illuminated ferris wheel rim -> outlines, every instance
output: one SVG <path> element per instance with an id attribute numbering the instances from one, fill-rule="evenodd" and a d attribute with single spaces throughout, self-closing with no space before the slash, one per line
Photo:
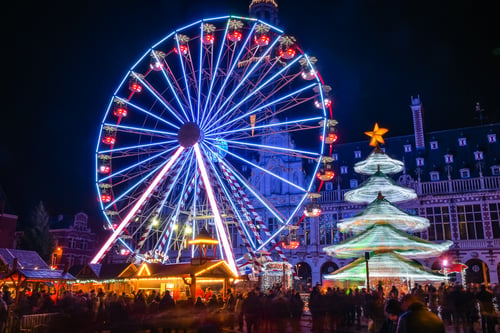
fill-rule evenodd
<path id="1" fill-rule="evenodd" d="M 325 135 L 326 121 L 326 109 L 331 105 L 324 105 L 328 99 L 325 96 L 322 81 L 307 55 L 302 54 L 287 62 L 280 57 L 271 58 L 270 54 L 274 49 L 268 45 L 277 45 L 283 35 L 283 31 L 257 19 L 234 16 L 225 16 L 197 21 L 173 32 L 157 43 L 136 62 L 125 76 L 112 97 L 102 123 L 96 151 L 96 169 L 100 170 L 100 161 L 107 156 L 112 160 L 117 159 L 118 154 L 122 159 L 129 158 L 133 154 L 129 152 L 121 154 L 129 148 L 120 146 L 115 140 L 119 131 L 137 134 L 139 136 L 150 136 L 149 149 L 164 148 L 155 150 L 156 155 L 148 154 L 148 162 L 160 156 L 168 155 L 183 148 L 177 157 L 181 159 L 194 147 L 201 147 L 200 152 L 196 154 L 196 158 L 199 162 L 205 156 L 218 156 L 217 163 L 229 169 L 233 166 L 226 158 L 232 158 L 264 172 L 264 168 L 258 166 L 242 158 L 234 150 L 242 150 L 262 152 L 274 152 L 281 155 L 307 157 L 316 159 L 323 154 L 324 142 L 320 142 L 319 153 L 302 149 L 286 149 L 274 146 L 258 144 L 241 140 L 246 131 L 252 130 L 252 138 L 254 131 L 263 131 L 279 127 L 286 127 L 283 133 L 295 131 L 304 131 L 316 128 L 320 130 L 320 134 Z M 247 44 L 250 37 L 259 28 L 264 31 L 268 27 L 269 34 L 273 33 L 277 35 L 273 40 L 264 40 L 265 44 L 259 45 L 265 52 L 261 57 L 251 57 L 249 61 L 232 62 L 225 79 L 222 84 L 223 89 L 216 92 L 211 91 L 216 85 L 216 74 L 211 78 L 209 90 L 207 99 L 222 100 L 226 83 L 236 85 L 236 91 L 245 85 L 251 78 L 252 71 L 264 66 L 265 62 L 282 65 L 283 69 L 278 70 L 278 74 L 268 77 L 266 81 L 262 81 L 248 94 L 239 101 L 235 102 L 231 100 L 233 93 L 224 99 L 224 102 L 210 106 L 208 100 L 204 101 L 201 93 L 203 89 L 201 80 L 202 70 L 203 53 L 208 34 L 204 34 L 204 29 L 208 23 L 228 20 L 222 38 L 232 38 L 228 33 L 230 25 L 236 21 L 248 23 L 252 23 L 252 27 L 246 27 L 249 32 L 247 40 L 243 43 Z M 284 87 L 288 82 L 277 75 L 286 77 L 284 73 L 294 64 L 304 64 L 312 69 L 304 75 L 310 76 L 306 79 L 315 81 L 308 84 L 288 95 L 282 95 L 270 102 L 267 98 L 263 104 L 254 103 L 252 112 L 245 113 L 241 111 L 248 101 L 255 101 L 259 96 L 255 91 L 270 89 L 271 84 L 281 83 Z M 280 116 L 303 102 L 293 94 L 297 95 L 314 87 L 317 91 L 315 102 L 321 113 L 316 116 L 302 119 L 280 120 L 277 125 L 268 122 L 276 116 Z M 183 72 L 189 74 L 190 78 L 169 79 L 170 74 L 164 69 L 170 65 L 166 60 L 156 71 L 152 65 L 151 70 L 145 74 L 139 74 L 141 65 L 151 54 L 151 59 L 158 60 L 166 54 L 165 58 L 173 55 L 177 52 Z M 127 227 L 123 220 L 130 222 L 137 211 L 141 211 L 142 207 L 136 207 L 136 212 L 121 218 L 123 227 L 118 230 L 110 217 L 121 214 L 118 208 L 114 208 L 115 213 L 110 214 L 110 208 L 119 203 L 115 196 L 110 196 L 111 204 L 106 204 L 102 199 L 100 203 L 110 229 L 114 230 L 115 240 L 119 239 L 123 245 L 133 251 L 129 244 L 124 241 L 117 231 L 126 232 Z M 273 214 L 282 221 L 282 227 L 267 239 L 252 248 L 256 251 L 264 250 L 281 231 L 290 223 L 292 218 L 304 201 L 312 186 L 312 179 L 308 186 L 300 188 L 304 193 L 292 216 L 284 219 L 277 215 L 275 207 Z M 152 105 L 144 106 L 134 101 L 135 94 L 142 91 L 133 91 L 128 97 L 123 94 L 125 83 L 130 78 L 134 79 L 137 84 L 136 88 L 129 85 L 129 89 L 137 89 L 147 91 L 157 99 Z M 156 90 L 148 82 L 150 73 L 155 72 L 161 72 L 170 86 L 163 90 L 163 95 L 170 91 L 174 95 L 171 101 L 164 99 L 162 93 Z M 102 177 L 98 172 L 96 177 L 97 189 L 101 199 L 105 189 L 111 189 L 116 192 L 116 188 L 121 186 L 122 182 L 117 181 L 111 185 L 113 177 L 109 176 Z M 197 39 L 200 41 L 200 66 L 198 71 L 189 69 L 190 64 L 194 69 L 194 62 L 190 63 L 182 58 L 191 57 L 192 41 Z M 145 118 L 142 126 L 129 126 L 121 122 L 132 112 L 145 114 L 150 118 Z M 257 117 L 271 108 L 277 109 L 277 104 L 286 102 L 290 104 L 281 107 L 279 114 L 265 116 L 266 123 Z M 241 64 L 244 69 L 244 76 L 240 83 L 233 82 L 230 73 Z M 102 149 L 102 142 L 106 140 L 106 134 L 109 129 L 116 131 L 109 149 Z M 200 35 L 191 39 L 183 37 L 183 32 L 200 25 Z M 245 178 L 233 170 L 224 176 L 234 179 L 230 181 L 237 183 L 245 183 Z M 114 125 L 113 120 L 113 112 L 116 117 L 116 103 L 127 106 L 119 114 L 119 121 Z M 159 48 L 169 40 L 175 40 L 174 47 L 175 52 L 162 50 Z M 244 190 L 249 192 L 264 205 L 268 204 L 265 198 L 259 199 L 259 194 L 250 186 Z M 169 168 L 176 168 L 176 162 L 171 159 L 164 159 L 163 166 L 170 164 L 162 177 L 169 174 Z M 216 71 L 226 42 L 222 41 L 219 53 L 214 50 L 211 54 L 214 58 L 218 56 Z M 141 131 L 152 118 L 158 123 L 155 128 Z M 213 45 L 215 50 L 214 36 L 224 28 L 212 32 L 208 45 Z M 256 116 L 253 124 L 239 125 L 248 117 Z M 213 120 L 203 114 L 206 110 L 216 112 Z M 199 75 L 198 90 L 194 92 L 191 86 Z M 128 189 L 120 200 L 124 197 L 132 197 L 131 193 L 136 189 Z M 163 107 L 162 113 L 158 115 L 155 110 L 160 103 Z M 121 173 L 126 174 L 133 168 L 122 168 Z M 271 175 L 283 182 L 286 181 L 275 174 Z M 152 178 L 155 173 L 151 172 L 145 176 Z M 181 96 L 180 91 L 188 95 L 192 94 L 195 96 Z M 157 137 L 164 139 L 164 141 L 154 142 Z M 261 39 L 254 39 L 256 44 L 262 43 Z M 169 127 L 168 131 L 162 130 L 161 126 Z M 318 170 L 319 164 L 317 162 L 314 173 Z M 226 157 L 221 157 L 218 153 L 222 152 Z M 100 252 L 100 256 L 104 256 L 106 251 Z M 148 200 L 147 196 L 143 196 L 144 202 Z M 289 81 L 296 80 L 291 75 Z M 301 52 L 298 47 L 292 50 Z M 242 40 L 237 40 L 234 45 L 238 44 Z M 212 144 L 218 140 L 218 146 Z M 144 149 L 145 145 L 136 145 Z M 132 178 L 137 176 L 130 172 Z M 156 190 L 152 187 L 150 193 Z M 290 48 L 285 51 L 291 53 Z M 321 126 L 309 125 L 313 123 Z M 168 117 L 164 120 L 165 113 Z M 157 183 L 162 183 L 160 178 Z M 229 190 L 231 185 L 226 185 Z M 244 197 L 239 199 L 244 202 Z M 206 188 L 208 185 L 200 185 Z M 222 122 L 219 117 L 224 118 Z M 186 86 L 181 88 L 182 84 Z M 140 153 L 144 155 L 149 153 Z M 252 70 L 248 71 L 251 66 Z"/>

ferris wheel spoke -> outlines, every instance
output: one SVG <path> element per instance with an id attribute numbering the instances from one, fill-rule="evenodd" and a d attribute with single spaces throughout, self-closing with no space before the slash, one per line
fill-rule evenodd
<path id="1" fill-rule="evenodd" d="M 274 48 L 275 44 L 280 40 L 278 35 L 273 42 L 265 51 L 248 71 L 245 72 L 243 77 L 239 81 L 237 85 L 225 99 L 222 105 L 218 106 L 213 118 L 216 118 L 219 112 L 220 112 L 232 101 L 234 96 L 241 91 L 241 87 L 244 85 L 248 85 L 248 80 L 251 75 L 258 69 L 261 63 Z M 234 62 L 232 70 L 234 69 L 234 65 L 239 64 L 239 58 Z M 232 78 L 231 72 L 227 76 L 226 81 Z M 215 106 L 215 100 L 214 102 L 210 110 L 212 110 Z M 201 127 L 204 128 L 205 124 L 201 123 Z M 252 30 L 252 34 L 255 27 L 255 24 Z"/>
<path id="2" fill-rule="evenodd" d="M 100 178 L 99 181 L 105 181 L 112 178 L 116 177 L 128 171 L 133 170 L 142 165 L 146 165 L 149 162 L 161 156 L 170 152 L 179 147 L 173 147 L 169 149 L 162 151 L 161 152 L 146 159 L 142 160 L 123 169 L 116 171 L 105 177 Z"/>
<path id="3" fill-rule="evenodd" d="M 206 136 L 213 132 L 221 130 L 222 128 L 230 125 L 245 118 L 246 118 L 263 110 L 269 109 L 272 106 L 278 103 L 304 91 L 311 88 L 317 84 L 311 84 L 301 88 L 287 95 L 280 97 L 273 101 L 255 109 L 250 110 L 246 112 L 239 116 L 235 117 L 221 125 L 216 126 L 211 128 L 206 131 Z M 231 110 L 234 111 L 233 108 L 225 114 L 218 118 L 218 125 L 222 119 L 230 115 Z"/>
<path id="4" fill-rule="evenodd" d="M 116 124 L 106 123 L 102 125 L 112 127 L 118 129 L 123 130 L 123 132 L 135 134 L 146 134 L 150 133 L 157 134 L 162 134 L 162 136 L 168 137 L 177 137 L 177 133 L 156 130 L 149 128 L 128 126 Z"/>
<path id="5" fill-rule="evenodd" d="M 181 66 L 185 87 L 186 97 L 189 105 L 189 109 L 191 117 L 190 119 L 186 114 L 187 119 L 192 121 L 193 119 L 194 121 L 194 115 L 191 97 L 190 87 L 188 81 L 184 58 L 188 58 L 183 56 L 183 52 L 180 51 L 180 47 L 179 38 L 177 38 L 180 34 L 177 34 L 175 39 L 176 39 L 176 43 L 178 52 L 179 62 Z M 188 53 L 190 52 L 188 47 Z"/>
<path id="6" fill-rule="evenodd" d="M 139 75 L 133 72 L 133 76 L 139 81 L 140 81 L 145 88 L 150 92 L 152 96 L 170 112 L 180 123 L 184 123 L 187 118 L 187 114 L 185 119 L 182 119 L 180 114 L 177 113 L 169 104 L 160 93 L 159 93 L 143 78 Z M 173 93 L 176 90 L 172 90 Z"/>
<path id="7" fill-rule="evenodd" d="M 170 141 L 165 141 L 148 144 L 129 146 L 99 151 L 96 153 L 100 154 L 113 153 L 124 151 L 128 151 L 132 150 L 141 149 L 159 146 L 163 146 L 177 143 L 177 140 L 168 140 Z"/>
<path id="8" fill-rule="evenodd" d="M 224 34 L 224 40 L 222 40 L 219 50 L 215 68 L 212 72 L 212 76 L 210 79 L 210 85 L 205 102 L 203 108 L 203 114 L 201 122 L 202 123 L 204 122 L 204 118 L 207 112 L 206 111 L 210 101 L 212 95 L 212 91 L 216 80 L 217 78 L 220 66 L 220 62 L 222 57 L 225 45 L 226 45 L 225 36 L 227 36 L 228 31 L 229 27 L 229 19 L 226 24 L 226 26 Z"/>
<path id="9" fill-rule="evenodd" d="M 117 96 L 116 97 L 116 98 L 123 102 L 135 109 L 164 123 L 175 128 L 175 129 L 179 129 L 180 128 L 179 126 L 172 123 L 159 116 L 156 115 L 135 104 L 130 102 L 130 101 Z"/>
<path id="10" fill-rule="evenodd" d="M 114 231 L 110 238 L 105 242 L 104 246 L 100 249 L 96 255 L 92 260 L 91 263 L 95 264 L 100 262 L 105 253 L 110 249 L 111 245 L 115 242 L 117 238 L 122 232 L 126 226 L 130 221 L 132 217 L 140 208 L 143 204 L 147 197 L 151 194 L 154 189 L 159 183 L 164 175 L 165 175 L 175 162 L 178 158 L 184 149 L 181 145 L 174 154 L 168 161 L 160 172 L 148 187 L 143 193 L 130 211 L 120 224 Z"/>
<path id="11" fill-rule="evenodd" d="M 211 114 L 217 103 L 218 103 L 219 99 L 224 92 L 227 84 L 231 80 L 233 80 L 233 74 L 234 70 L 237 66 L 244 52 L 247 51 L 246 45 L 250 42 L 257 23 L 254 23 L 244 42 L 242 43 L 239 51 L 235 59 L 231 59 L 231 66 L 228 71 L 225 75 L 225 79 L 220 87 L 218 92 L 213 100 L 208 112 L 211 116 L 205 119 L 210 119 L 216 116 L 217 112 L 213 115 Z M 203 128 L 204 123 L 201 123 L 201 127 Z M 217 108 L 223 107 L 224 103 L 223 105 Z"/>

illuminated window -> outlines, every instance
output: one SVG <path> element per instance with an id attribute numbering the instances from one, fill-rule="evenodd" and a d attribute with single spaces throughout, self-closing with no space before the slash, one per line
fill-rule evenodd
<path id="1" fill-rule="evenodd" d="M 325 183 L 325 190 L 330 191 L 334 190 L 333 189 L 333 183 L 329 182 L 325 182 L 324 185 Z"/>
<path id="2" fill-rule="evenodd" d="M 416 159 L 416 165 L 419 166 L 424 166 L 424 158 L 420 157 L 419 157 L 417 158 Z"/>
<path id="3" fill-rule="evenodd" d="M 404 152 L 408 153 L 412 151 L 412 147 L 411 144 L 405 144 L 404 147 Z"/>
<path id="4" fill-rule="evenodd" d="M 461 169 L 460 170 L 460 174 L 461 178 L 470 178 L 470 170 L 467 168 L 463 168 Z"/>
<path id="5" fill-rule="evenodd" d="M 430 224 L 428 231 L 429 240 L 433 241 L 442 240 L 451 240 L 450 221 L 449 207 L 445 206 L 439 207 L 426 207 L 426 216 L 429 220 Z"/>
<path id="6" fill-rule="evenodd" d="M 322 214 L 319 219 L 320 221 L 319 227 L 320 239 L 320 245 L 334 244 L 336 231 L 337 231 L 338 214 Z"/>
<path id="7" fill-rule="evenodd" d="M 457 206 L 458 218 L 460 234 L 460 239 L 465 240 L 480 239 L 484 239 L 484 234 L 482 216 L 481 208 L 479 204 L 475 204 L 473 205 L 469 205 Z"/>
<path id="8" fill-rule="evenodd" d="M 430 149 L 434 150 L 438 149 L 438 142 L 436 141 L 431 141 L 430 144 Z"/>
<path id="9" fill-rule="evenodd" d="M 493 238 L 498 239 L 500 238 L 500 203 L 491 203 L 489 206 L 491 222 L 492 224 Z"/>
<path id="10" fill-rule="evenodd" d="M 487 135 L 488 141 L 490 143 L 496 143 L 496 134 L 492 133 L 491 133 Z"/>
<path id="11" fill-rule="evenodd" d="M 347 174 L 348 172 L 348 167 L 346 166 L 341 166 L 340 168 L 341 174 Z"/>
<path id="12" fill-rule="evenodd" d="M 361 151 L 357 150 L 353 152 L 355 153 L 354 154 L 355 158 L 361 158 Z"/>
<path id="13" fill-rule="evenodd" d="M 356 179 L 350 179 L 350 188 L 357 188 L 358 186 L 358 180 Z"/>
<path id="14" fill-rule="evenodd" d="M 476 151 L 475 150 L 474 155 L 475 160 L 479 161 L 484 159 L 484 153 L 481 151 Z"/>
<path id="15" fill-rule="evenodd" d="M 459 139 L 458 137 L 458 142 L 459 146 L 466 146 L 467 144 L 467 139 L 464 137 L 460 137 Z"/>
<path id="16" fill-rule="evenodd" d="M 452 154 L 445 154 L 444 157 L 445 163 L 450 164 L 448 163 L 453 163 L 454 159 Z"/>
<path id="17" fill-rule="evenodd" d="M 438 171 L 432 171 L 428 174 L 430 174 L 430 177 L 431 181 L 438 181 L 440 180 L 440 176 Z"/>

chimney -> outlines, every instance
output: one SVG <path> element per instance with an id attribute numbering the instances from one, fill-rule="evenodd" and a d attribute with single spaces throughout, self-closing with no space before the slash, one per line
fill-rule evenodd
<path id="1" fill-rule="evenodd" d="M 413 119 L 413 123 L 415 142 L 415 147 L 420 150 L 425 149 L 424 133 L 423 122 L 423 109 L 419 94 L 417 97 L 415 98 L 411 95 L 411 104 L 410 106 L 412 111 Z"/>

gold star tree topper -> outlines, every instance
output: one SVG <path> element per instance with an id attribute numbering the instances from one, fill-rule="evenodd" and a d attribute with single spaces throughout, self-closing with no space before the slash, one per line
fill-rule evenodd
<path id="1" fill-rule="evenodd" d="M 383 144 L 385 143 L 383 137 L 383 135 L 387 133 L 389 129 L 383 128 L 379 128 L 378 123 L 375 123 L 373 131 L 369 131 L 364 133 L 371 138 L 369 145 L 372 146 L 377 147 L 379 143 Z"/>

